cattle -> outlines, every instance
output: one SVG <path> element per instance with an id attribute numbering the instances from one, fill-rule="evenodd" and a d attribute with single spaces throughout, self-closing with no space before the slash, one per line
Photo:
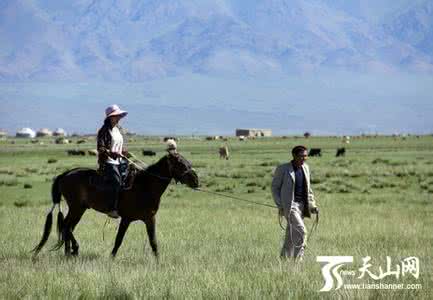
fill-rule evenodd
<path id="1" fill-rule="evenodd" d="M 144 150 L 143 148 L 142 153 L 142 155 L 145 156 L 155 156 L 156 154 L 156 152 L 151 150 Z"/>
<path id="2" fill-rule="evenodd" d="M 308 156 L 312 157 L 317 156 L 321 157 L 321 148 L 311 148 L 309 151 Z"/>
<path id="3" fill-rule="evenodd" d="M 342 148 L 338 148 L 336 153 L 336 157 L 343 156 L 345 156 L 346 149 L 343 147 Z"/>
<path id="4" fill-rule="evenodd" d="M 220 159 L 224 159 L 229 160 L 229 151 L 227 145 L 226 145 L 219 147 L 219 151 Z"/>
<path id="5" fill-rule="evenodd" d="M 55 144 L 68 144 L 71 142 L 63 137 L 61 137 L 56 139 L 55 140 Z"/>
<path id="6" fill-rule="evenodd" d="M 91 149 L 93 150 L 89 150 L 87 151 L 88 155 L 93 156 L 97 156 L 98 154 L 97 150 L 95 149 Z"/>
<path id="7" fill-rule="evenodd" d="M 82 150 L 67 150 L 67 154 L 71 156 L 85 156 L 86 154 L 86 152 Z"/>
<path id="8" fill-rule="evenodd" d="M 78 144 L 82 144 L 88 142 L 84 139 L 80 139 L 79 141 L 78 139 L 76 143 Z"/>

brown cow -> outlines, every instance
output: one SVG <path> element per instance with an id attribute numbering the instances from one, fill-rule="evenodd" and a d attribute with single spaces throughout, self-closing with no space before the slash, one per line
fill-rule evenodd
<path id="1" fill-rule="evenodd" d="M 221 159 L 225 159 L 228 160 L 229 158 L 229 153 L 228 146 L 226 145 L 224 145 L 219 148 L 219 154 Z"/>

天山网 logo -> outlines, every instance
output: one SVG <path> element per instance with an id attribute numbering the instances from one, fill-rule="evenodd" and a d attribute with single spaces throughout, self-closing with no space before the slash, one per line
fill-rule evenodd
<path id="1" fill-rule="evenodd" d="M 371 270 L 372 265 L 370 256 L 362 257 L 362 266 L 358 269 L 359 275 L 356 279 L 363 279 L 366 275 L 374 280 L 380 280 L 389 276 L 394 276 L 397 280 L 401 277 L 410 274 L 417 279 L 419 278 L 419 259 L 413 256 L 402 259 L 398 264 L 393 265 L 390 257 L 386 256 L 386 267 L 384 270 L 380 265 L 378 268 L 378 273 Z M 325 283 L 320 291 L 329 291 L 335 287 L 335 290 L 340 289 L 344 284 L 342 276 L 356 276 L 356 271 L 348 269 L 340 270 L 340 269 L 348 264 L 352 264 L 354 260 L 353 256 L 317 256 L 316 261 L 322 264 L 322 273 Z"/>

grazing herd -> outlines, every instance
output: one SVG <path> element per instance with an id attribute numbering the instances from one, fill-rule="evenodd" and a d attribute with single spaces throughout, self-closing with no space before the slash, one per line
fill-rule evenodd
<path id="1" fill-rule="evenodd" d="M 86 154 L 90 156 L 98 156 L 97 150 L 93 149 L 88 151 L 80 150 L 66 150 L 67 155 L 72 156 L 85 156 Z M 227 144 L 219 146 L 218 150 L 219 158 L 222 159 L 229 160 L 230 156 L 229 148 Z M 310 148 L 307 156 L 314 157 L 322 157 L 322 148 Z M 346 153 L 346 147 L 340 147 L 342 148 L 337 148 L 335 157 L 344 157 Z M 156 156 L 157 153 L 155 151 L 147 149 L 142 149 L 142 156 Z M 176 139 L 169 137 L 164 138 L 164 142 L 172 141 Z M 79 144 L 84 143 L 84 140 L 80 140 L 76 143 Z"/>

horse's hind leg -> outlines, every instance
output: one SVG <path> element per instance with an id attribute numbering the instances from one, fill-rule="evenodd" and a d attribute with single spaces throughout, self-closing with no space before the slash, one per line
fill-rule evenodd
<path id="1" fill-rule="evenodd" d="M 80 212 L 80 216 L 71 220 L 70 233 L 70 237 L 72 245 L 72 255 L 78 255 L 79 249 L 79 245 L 73 234 L 73 232 L 76 226 L 79 222 L 86 209 L 85 208 Z"/>
<path id="2" fill-rule="evenodd" d="M 78 255 L 79 245 L 72 233 L 75 227 L 79 222 L 86 209 L 81 207 L 80 208 L 72 209 L 68 212 L 68 214 L 65 219 L 65 224 L 63 228 L 63 232 L 62 232 L 65 243 L 65 254 L 66 256 L 73 255 Z M 71 243 L 72 245 L 72 253 L 71 252 Z"/>
<path id="3" fill-rule="evenodd" d="M 71 230 L 70 232 L 70 237 L 72 248 L 72 250 L 71 255 L 76 256 L 78 255 L 79 245 L 72 232 Z"/>

